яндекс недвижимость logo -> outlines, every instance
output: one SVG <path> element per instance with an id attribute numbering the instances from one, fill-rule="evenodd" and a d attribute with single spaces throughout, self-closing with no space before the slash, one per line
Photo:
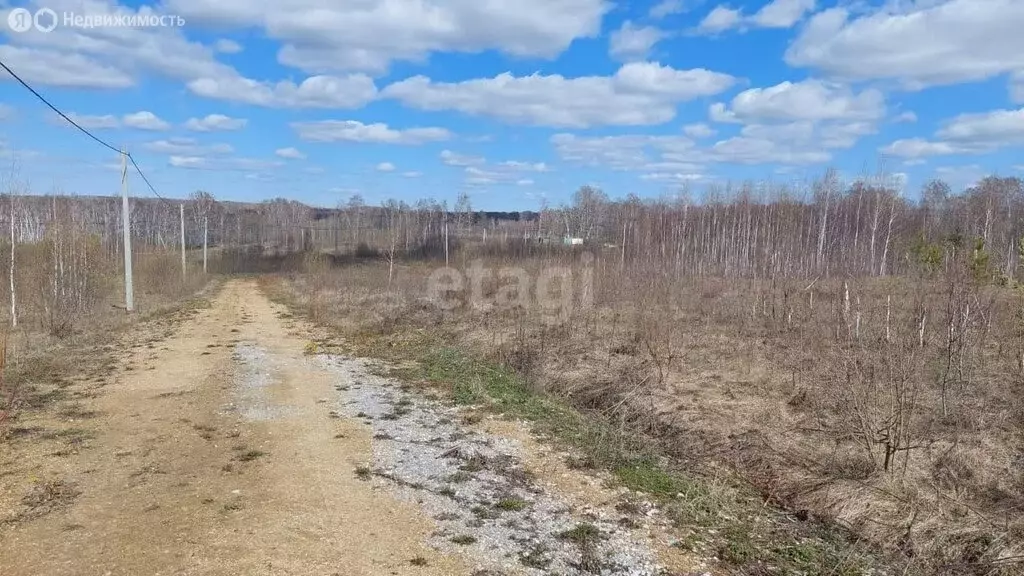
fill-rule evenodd
<path id="1" fill-rule="evenodd" d="M 7 18 L 8 27 L 14 32 L 23 33 L 35 28 L 37 31 L 47 33 L 52 31 L 60 25 L 73 28 L 130 27 L 134 28 L 147 27 L 162 27 L 183 26 L 185 21 L 181 16 L 164 14 L 120 13 L 86 14 L 71 12 L 58 13 L 52 9 L 44 7 L 33 12 L 28 9 L 19 7 L 9 10 Z"/>

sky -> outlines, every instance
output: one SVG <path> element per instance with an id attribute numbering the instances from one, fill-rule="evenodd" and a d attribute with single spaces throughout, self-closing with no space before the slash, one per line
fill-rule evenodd
<path id="1" fill-rule="evenodd" d="M 319 206 L 334 206 L 358 192 L 366 203 L 432 198 L 452 204 L 465 191 L 476 209 L 525 210 L 565 203 L 581 185 L 599 186 L 611 197 L 657 197 L 742 182 L 804 186 L 831 168 L 847 179 L 881 172 L 895 177 L 911 199 L 930 178 L 944 178 L 956 191 L 989 174 L 1024 177 L 1024 0 L 731 0 L 657 0 L 627 3 L 598 0 L 169 0 L 157 3 L 98 0 L 0 0 L 0 60 L 64 112 L 107 143 L 128 149 L 162 197 L 179 198 L 202 188 L 222 200 L 253 201 L 285 196 Z M 31 193 L 120 194 L 119 156 L 75 130 L 0 70 L 0 181 L 22 182 Z M 39 23 L 22 32 L 18 8 L 27 8 Z M 129 178 L 131 195 L 151 195 L 139 177 Z"/>

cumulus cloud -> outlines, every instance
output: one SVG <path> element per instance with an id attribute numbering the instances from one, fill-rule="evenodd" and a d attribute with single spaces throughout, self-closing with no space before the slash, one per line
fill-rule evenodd
<path id="1" fill-rule="evenodd" d="M 170 124 L 149 111 L 141 111 L 134 113 L 125 115 L 122 120 L 126 127 L 143 130 L 158 131 L 166 130 L 170 128 Z"/>
<path id="2" fill-rule="evenodd" d="M 118 89 L 135 85 L 139 77 L 152 74 L 183 82 L 193 94 L 205 97 L 270 107 L 351 108 L 359 107 L 375 97 L 376 89 L 371 78 L 362 74 L 317 74 L 299 82 L 258 80 L 245 77 L 232 67 L 217 60 L 215 54 L 237 47 L 226 42 L 217 42 L 213 47 L 188 40 L 178 27 L 60 27 L 48 33 L 34 31 L 8 36 L 9 45 L 0 46 L 0 57 L 28 81 L 35 84 L 72 87 Z M 32 0 L 30 8 L 48 7 L 56 11 L 82 13 L 85 8 L 93 16 L 146 16 L 156 13 L 154 8 L 145 6 L 135 9 L 118 5 L 111 0 L 90 0 L 83 6 L 81 0 Z"/>
<path id="3" fill-rule="evenodd" d="M 452 135 L 447 129 L 436 127 L 420 127 L 404 129 L 394 129 L 383 123 L 366 124 L 352 120 L 324 120 L 326 121 L 296 122 L 290 125 L 303 140 L 318 142 L 346 142 L 414 145 L 451 139 Z"/>
<path id="4" fill-rule="evenodd" d="M 71 112 L 66 115 L 77 124 L 87 129 L 93 130 L 118 128 L 121 124 L 119 118 L 113 115 L 84 115 Z M 55 113 L 52 118 L 53 122 L 60 124 L 66 124 L 66 122 Z"/>
<path id="5" fill-rule="evenodd" d="M 917 115 L 912 111 L 905 111 L 897 115 L 893 120 L 893 122 L 898 123 L 913 123 L 917 121 Z"/>
<path id="6" fill-rule="evenodd" d="M 911 90 L 930 86 L 982 80 L 1008 73 L 1024 71 L 1024 35 L 1019 33 L 1024 20 L 1024 3 L 1017 0 L 950 0 L 942 3 L 930 2 L 902 3 L 894 7 L 890 2 L 868 13 L 855 13 L 842 7 L 826 10 L 813 16 L 784 54 L 788 65 L 815 68 L 835 77 L 852 80 L 895 79 Z"/>
<path id="7" fill-rule="evenodd" d="M 239 43 L 229 39 L 220 39 L 215 42 L 214 47 L 215 50 L 220 53 L 230 54 L 234 54 L 242 52 L 243 48 Z"/>
<path id="8" fill-rule="evenodd" d="M 660 2 L 652 6 L 648 14 L 651 18 L 658 19 L 664 18 L 670 15 L 681 13 L 687 11 L 689 5 L 693 0 L 661 0 Z"/>
<path id="9" fill-rule="evenodd" d="M 375 169 L 380 172 L 392 172 L 396 170 L 396 166 L 390 162 L 382 162 L 376 165 Z"/>
<path id="10" fill-rule="evenodd" d="M 1003 109 L 982 113 L 962 114 L 944 122 L 942 126 L 934 135 L 934 139 L 914 138 L 897 140 L 881 149 L 882 153 L 908 158 L 957 154 L 978 154 L 992 151 L 1008 146 L 1024 144 L 1024 108 L 1013 110 Z"/>
<path id="11" fill-rule="evenodd" d="M 204 145 L 192 138 L 175 137 L 146 142 L 143 146 L 147 151 L 172 155 L 182 157 L 194 157 L 208 155 L 220 155 L 229 154 L 234 151 L 233 147 L 225 143 Z"/>
<path id="12" fill-rule="evenodd" d="M 311 76 L 298 84 L 289 81 L 282 81 L 275 83 L 257 81 L 239 76 L 209 77 L 198 78 L 187 83 L 188 89 L 199 96 L 223 100 L 269 107 L 308 108 L 332 108 L 353 109 L 361 107 L 375 98 L 377 90 L 372 79 L 364 74 L 355 74 L 344 77 L 324 76 Z"/>
<path id="13" fill-rule="evenodd" d="M 765 28 L 789 28 L 801 20 L 806 13 L 813 12 L 816 4 L 815 0 L 774 0 L 762 8 L 752 16 L 751 21 L 757 26 Z"/>
<path id="14" fill-rule="evenodd" d="M 275 150 L 275 155 L 282 158 L 289 159 L 293 159 L 300 160 L 306 158 L 305 154 L 293 147 L 287 147 Z"/>
<path id="15" fill-rule="evenodd" d="M 694 124 L 689 124 L 683 127 L 683 132 L 689 137 L 697 139 L 707 138 L 716 134 L 716 131 L 706 124 L 704 123 L 692 123 Z"/>
<path id="16" fill-rule="evenodd" d="M 393 60 L 421 62 L 432 52 L 461 52 L 474 53 L 491 50 L 522 57 L 553 58 L 567 48 L 574 39 L 599 35 L 603 16 L 613 7 L 607 0 L 522 0 L 517 2 L 473 1 L 443 2 L 435 0 L 396 0 L 389 2 L 358 2 L 312 3 L 308 0 L 280 0 L 258 3 L 242 0 L 166 0 L 168 11 L 183 15 L 190 24 L 260 28 L 268 38 L 282 42 L 277 61 L 315 74 L 342 71 L 361 71 L 374 74 L 385 73 Z"/>
<path id="17" fill-rule="evenodd" d="M 627 19 L 620 28 L 612 33 L 609 42 L 609 55 L 614 59 L 622 61 L 645 60 L 655 44 L 665 37 L 665 32 L 653 26 L 638 26 Z"/>
<path id="18" fill-rule="evenodd" d="M 768 88 L 756 88 L 745 90 L 734 97 L 729 108 L 721 104 L 714 105 L 711 114 L 718 121 L 778 120 L 783 121 L 808 120 L 877 120 L 885 114 L 885 97 L 879 90 L 867 89 L 858 94 L 843 86 L 816 80 L 806 80 L 795 83 L 787 81 Z"/>
<path id="19" fill-rule="evenodd" d="M 115 67 L 103 64 L 98 60 L 87 56 L 37 48 L 0 45 L 0 59 L 9 65 L 22 79 L 31 84 L 73 88 L 121 89 L 133 86 L 136 82 L 130 75 Z M 2 80 L 12 80 L 6 73 L 2 76 Z"/>
<path id="20" fill-rule="evenodd" d="M 815 0 L 773 0 L 752 15 L 744 15 L 741 9 L 733 9 L 726 5 L 718 5 L 710 12 L 706 16 L 697 27 L 697 32 L 704 34 L 717 34 L 732 29 L 761 28 L 790 28 L 802 19 L 806 13 L 813 12 L 816 4 Z"/>
<path id="21" fill-rule="evenodd" d="M 462 155 L 445 149 L 439 155 L 442 162 L 447 165 L 460 167 L 473 166 L 482 164 L 486 161 L 483 157 Z"/>
<path id="22" fill-rule="evenodd" d="M 219 114 L 211 114 L 201 118 L 191 118 L 185 122 L 185 128 L 189 130 L 202 132 L 239 130 L 246 127 L 248 120 L 239 118 L 232 118 L 228 116 Z"/>
<path id="23" fill-rule="evenodd" d="M 67 116 L 76 123 L 86 129 L 94 130 L 124 128 L 151 131 L 163 131 L 170 128 L 170 124 L 149 111 L 138 111 L 138 112 L 126 114 L 119 117 L 111 114 L 99 115 L 86 115 L 68 112 Z M 47 117 L 52 122 L 59 125 L 67 125 L 67 122 L 56 114 L 52 114 Z"/>
<path id="24" fill-rule="evenodd" d="M 280 167 L 283 163 L 279 161 L 242 157 L 220 157 L 171 155 L 168 160 L 168 165 L 176 168 L 196 170 L 225 171 L 238 171 L 249 172 L 267 170 Z"/>
<path id="25" fill-rule="evenodd" d="M 741 10 L 737 9 L 732 9 L 723 5 L 715 7 L 710 13 L 708 13 L 698 26 L 698 31 L 703 33 L 714 34 L 736 27 L 743 21 Z"/>
<path id="26" fill-rule="evenodd" d="M 661 123 L 673 119 L 678 103 L 723 92 L 737 81 L 732 76 L 703 69 L 679 70 L 650 61 L 624 64 L 612 77 L 596 76 L 569 78 L 558 75 L 534 75 L 519 77 L 506 73 L 490 78 L 448 83 L 434 81 L 424 76 L 415 76 L 387 86 L 381 93 L 382 97 L 396 99 L 407 106 L 430 111 L 453 110 L 476 116 L 492 116 L 509 123 L 574 128 L 608 125 L 648 125 Z"/>

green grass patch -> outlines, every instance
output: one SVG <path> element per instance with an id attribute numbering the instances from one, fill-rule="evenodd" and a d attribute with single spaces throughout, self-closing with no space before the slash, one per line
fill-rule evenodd
<path id="1" fill-rule="evenodd" d="M 495 507 L 505 511 L 520 511 L 528 507 L 529 503 L 524 500 L 516 498 L 504 498 L 495 503 Z"/>

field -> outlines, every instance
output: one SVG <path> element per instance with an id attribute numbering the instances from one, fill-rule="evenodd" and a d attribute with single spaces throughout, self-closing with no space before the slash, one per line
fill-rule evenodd
<path id="1" fill-rule="evenodd" d="M 884 548 L 921 573 L 968 573 L 1017 554 L 1021 536 L 1020 427 L 1021 423 L 1019 323 L 1021 294 L 1009 288 L 981 287 L 967 296 L 942 280 L 868 279 L 858 281 L 774 282 L 715 279 L 672 281 L 619 271 L 617 259 L 566 254 L 511 259 L 483 258 L 477 263 L 487 271 L 515 265 L 537 279 L 546 267 L 570 270 L 576 280 L 592 275 L 593 304 L 580 305 L 583 287 L 576 285 L 571 307 L 554 320 L 539 306 L 501 306 L 488 299 L 502 288 L 495 282 L 483 282 L 483 300 L 470 298 L 468 288 L 456 308 L 443 311 L 429 302 L 431 265 L 418 262 L 397 266 L 390 275 L 387 264 L 369 262 L 333 268 L 318 259 L 288 279 L 289 293 L 316 317 L 368 343 L 367 353 L 415 357 L 417 348 L 447 345 L 516 371 L 535 391 L 560 398 L 615 425 L 623 433 L 649 440 L 671 459 L 672 467 L 712 485 L 755 487 L 764 501 L 789 511 L 802 522 L 835 523 Z M 772 525 L 760 539 L 756 533 L 738 565 L 771 562 Z M 969 317 L 950 327 L 947 310 L 954 309 L 961 297 L 981 321 Z"/>
<path id="2" fill-rule="evenodd" d="M 3 415 L 4 538 L 20 547 L 87 528 L 61 545 L 54 561 L 75 557 L 128 572 L 188 566 L 207 574 L 218 561 L 240 569 L 252 562 L 227 538 L 207 563 L 161 558 L 156 541 L 139 540 L 140 556 L 125 564 L 95 553 L 114 535 L 83 515 L 90 509 L 127 535 L 164 520 L 180 527 L 175 558 L 189 557 L 202 533 L 260 525 L 258 537 L 275 542 L 298 520 L 281 501 L 302 509 L 326 547 L 288 540 L 280 549 L 300 574 L 341 561 L 411 573 L 501 573 L 508 570 L 654 574 L 654 564 L 672 574 L 1016 574 L 1024 557 L 1024 270 L 1024 190 L 1016 179 L 991 178 L 958 196 L 932 182 L 917 205 L 876 184 L 861 183 L 841 191 L 828 176 L 802 201 L 784 191 L 728 190 L 703 202 L 612 200 L 585 186 L 568 206 L 531 213 L 483 213 L 426 202 L 367 207 L 356 198 L 336 210 L 314 210 L 283 199 L 256 205 L 222 205 L 199 193 L 190 200 L 185 246 L 175 245 L 181 223 L 173 206 L 142 205 L 143 223 L 134 232 L 137 312 L 123 311 L 118 225 L 110 200 L 24 199 L 6 217 L 15 241 L 0 248 L 10 279 Z M 374 504 L 394 512 L 382 531 L 398 541 L 391 552 L 353 551 L 326 508 L 362 515 L 368 503 L 343 497 L 338 488 L 361 493 L 364 481 L 383 491 Z M 195 507 L 195 523 L 171 511 L 195 500 L 222 506 L 216 515 Z M 135 490 L 121 505 L 109 500 L 125 480 Z M 26 558 L 45 558 L 45 545 L 15 549 Z M 267 482 L 309 482 L 295 491 L 277 491 Z M 480 552 L 496 546 L 506 551 L 500 562 Z M 234 482 L 245 498 L 221 498 Z M 583 515 L 566 515 L 564 501 L 585 509 Z M 113 476 L 89 476 L 102 461 Z M 311 507 L 304 490 L 330 507 Z M 438 452 L 427 462 L 408 455 Z M 472 454 L 459 440 L 474 437 Z"/>

